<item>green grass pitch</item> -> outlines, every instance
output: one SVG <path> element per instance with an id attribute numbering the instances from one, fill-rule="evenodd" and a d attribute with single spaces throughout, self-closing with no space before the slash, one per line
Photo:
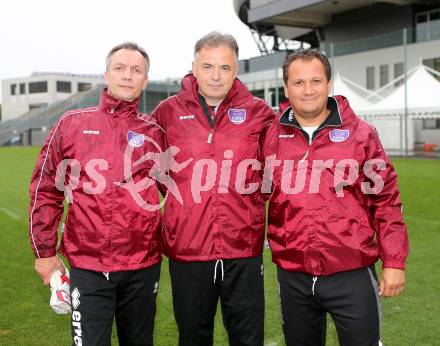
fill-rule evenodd
<path id="1" fill-rule="evenodd" d="M 70 344 L 70 318 L 66 316 L 57 316 L 48 305 L 50 293 L 48 287 L 43 286 L 33 267 L 34 260 L 28 240 L 27 224 L 28 220 L 28 186 L 31 174 L 39 149 L 31 146 L 31 148 L 0 148 L 0 345 L 38 345 L 45 346 Z M 394 299 L 382 300 L 383 310 L 382 340 L 385 346 L 400 345 L 440 345 L 440 168 L 440 160 L 396 159 L 393 161 L 399 174 L 399 184 L 404 204 L 405 219 L 408 225 L 410 238 L 410 256 L 408 260 L 407 279 L 407 288 L 402 296 Z M 158 297 L 155 333 L 155 344 L 159 346 L 177 345 L 177 331 L 173 316 L 168 264 L 166 260 L 162 263 L 162 272 Z M 265 346 L 284 345 L 282 333 L 274 265 L 271 263 L 269 250 L 264 250 L 266 303 Z M 227 339 L 221 320 L 221 314 L 217 312 L 215 332 L 215 345 L 227 345 Z M 330 318 L 328 332 L 327 345 L 337 345 L 337 337 Z M 114 332 L 114 345 L 117 345 L 117 338 Z"/>

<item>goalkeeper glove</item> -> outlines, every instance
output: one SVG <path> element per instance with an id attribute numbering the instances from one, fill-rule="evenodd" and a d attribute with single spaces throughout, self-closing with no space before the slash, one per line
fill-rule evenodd
<path id="1" fill-rule="evenodd" d="M 68 270 L 66 268 L 66 273 L 62 274 L 59 270 L 54 271 L 50 279 L 50 286 L 51 292 L 50 305 L 54 311 L 58 314 L 67 314 L 71 313 L 70 283 L 70 279 Z"/>

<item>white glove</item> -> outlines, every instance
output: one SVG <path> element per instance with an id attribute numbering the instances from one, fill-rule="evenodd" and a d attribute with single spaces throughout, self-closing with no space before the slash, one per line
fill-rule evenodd
<path id="1" fill-rule="evenodd" d="M 54 271 L 50 279 L 50 286 L 51 292 L 50 305 L 54 311 L 58 314 L 67 314 L 71 313 L 70 283 L 70 279 L 68 270 L 66 268 L 66 273 L 62 274 L 59 270 Z"/>

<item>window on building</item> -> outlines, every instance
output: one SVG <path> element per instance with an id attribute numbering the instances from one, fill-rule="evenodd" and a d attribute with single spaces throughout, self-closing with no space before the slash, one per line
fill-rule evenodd
<path id="1" fill-rule="evenodd" d="M 259 98 L 265 99 L 265 94 L 264 89 L 260 89 L 262 90 L 254 90 L 250 92 L 256 97 L 260 97 Z"/>
<path id="2" fill-rule="evenodd" d="M 71 82 L 65 81 L 57 81 L 56 84 L 56 91 L 58 92 L 67 93 L 71 93 Z"/>
<path id="3" fill-rule="evenodd" d="M 394 78 L 397 78 L 403 75 L 404 73 L 404 64 L 402 63 L 395 63 L 394 66 Z M 394 86 L 397 87 L 403 84 L 404 82 L 404 80 L 402 79 L 394 83 Z"/>
<path id="4" fill-rule="evenodd" d="M 440 10 L 436 10 L 436 11 L 431 12 L 429 18 L 430 22 L 431 21 L 439 20 L 440 18 Z"/>
<path id="5" fill-rule="evenodd" d="M 440 119 L 424 119 L 423 122 L 423 129 L 440 129 Z"/>
<path id="6" fill-rule="evenodd" d="M 48 82 L 46 81 L 40 81 L 36 82 L 30 82 L 28 86 L 28 91 L 30 94 L 35 93 L 44 93 L 48 91 Z"/>
<path id="7" fill-rule="evenodd" d="M 428 17 L 427 13 L 421 13 L 423 14 L 418 14 L 416 18 L 416 22 L 419 23 L 424 23 L 428 21 Z"/>
<path id="8" fill-rule="evenodd" d="M 78 92 L 85 91 L 87 91 L 91 89 L 92 88 L 92 84 L 91 83 L 79 82 L 78 85 Z"/>
<path id="9" fill-rule="evenodd" d="M 20 83 L 19 86 L 19 92 L 21 95 L 26 94 L 26 84 L 24 83 Z"/>
<path id="10" fill-rule="evenodd" d="M 29 106 L 29 110 L 31 110 L 40 108 L 47 107 L 48 104 L 46 103 L 36 103 L 34 104 L 30 104 Z"/>
<path id="11" fill-rule="evenodd" d="M 423 60 L 423 64 L 440 73 L 440 56 L 439 58 L 425 59 Z M 438 75 L 434 76 L 440 81 L 440 76 L 436 76 Z"/>
<path id="12" fill-rule="evenodd" d="M 280 103 L 286 100 L 284 92 L 284 87 L 279 87 L 278 90 L 278 104 L 276 101 L 276 92 L 275 88 L 271 88 L 270 90 L 271 94 L 271 106 L 274 107 L 278 107 Z"/>
<path id="13" fill-rule="evenodd" d="M 16 93 L 17 85 L 15 84 L 11 84 L 10 87 L 10 91 L 11 95 L 16 95 Z"/>
<path id="14" fill-rule="evenodd" d="M 389 80 L 389 69 L 388 65 L 381 65 L 380 68 L 380 87 L 382 87 L 387 84 L 388 84 Z"/>
<path id="15" fill-rule="evenodd" d="M 418 42 L 430 40 L 435 40 L 440 38 L 440 9 L 431 10 L 426 12 L 418 13 L 416 16 L 416 28 L 417 40 Z"/>
<path id="16" fill-rule="evenodd" d="M 430 25 L 430 35 L 431 39 L 440 39 L 440 10 L 437 10 L 430 12 L 429 21 Z"/>
<path id="17" fill-rule="evenodd" d="M 366 88 L 369 90 L 374 90 L 375 88 L 375 70 L 374 66 L 369 66 L 371 67 L 367 67 L 366 72 Z"/>

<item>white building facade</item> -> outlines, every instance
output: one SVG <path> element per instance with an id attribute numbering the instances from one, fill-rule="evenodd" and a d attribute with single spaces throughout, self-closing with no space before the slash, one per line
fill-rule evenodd
<path id="1" fill-rule="evenodd" d="M 67 73 L 34 73 L 28 77 L 8 79 L 2 80 L 2 122 L 14 119 L 24 114 L 33 109 L 47 106 L 54 103 L 65 99 L 81 91 L 87 91 L 104 82 L 102 75 L 78 75 Z"/>
<path id="2" fill-rule="evenodd" d="M 240 62 L 240 78 L 256 96 L 263 97 L 274 108 L 284 97 L 281 65 L 284 56 L 290 52 L 278 48 L 286 40 L 294 40 L 308 43 L 313 48 L 323 51 L 330 58 L 334 74 L 338 74 L 345 79 L 360 87 L 354 90 L 367 101 L 377 102 L 377 98 L 371 99 L 365 97 L 370 93 L 376 93 L 385 98 L 404 83 L 404 73 L 422 64 L 440 73 L 440 5 L 438 1 L 424 1 L 406 0 L 371 2 L 342 0 L 338 1 L 322 0 L 293 1 L 277 0 L 234 0 L 236 13 L 244 23 L 249 25 L 264 57 L 252 58 L 244 62 Z M 414 115 L 411 109 L 406 122 L 401 113 L 369 116 L 368 120 L 377 128 L 386 148 L 395 151 L 401 151 L 404 147 L 410 150 L 416 149 L 425 144 L 433 144 L 440 149 L 440 113 L 432 112 Z M 422 94 L 429 85 L 421 84 L 417 88 Z M 273 49 L 267 52 L 268 42 L 273 44 Z M 404 108 L 403 98 L 399 108 Z M 440 76 L 434 75 L 440 82 Z"/>

